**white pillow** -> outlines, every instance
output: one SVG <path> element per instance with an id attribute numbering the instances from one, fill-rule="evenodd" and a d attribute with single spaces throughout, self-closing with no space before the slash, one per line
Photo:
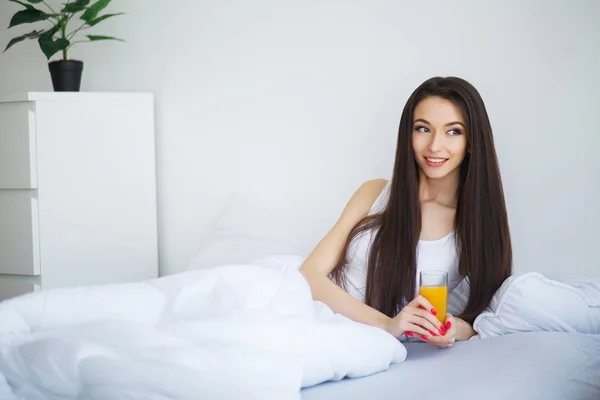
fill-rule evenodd
<path id="1" fill-rule="evenodd" d="M 493 297 L 487 309 L 475 319 L 473 327 L 481 338 L 510 334 L 520 332 L 549 331 L 589 333 L 600 334 L 600 280 L 596 281 L 582 278 L 570 277 L 561 281 L 548 279 L 539 273 L 529 273 L 519 276 L 511 276 L 506 280 Z"/>
<path id="2" fill-rule="evenodd" d="M 315 212 L 308 207 L 302 198 L 279 188 L 272 188 L 256 185 L 248 185 L 232 195 L 225 204 L 214 226 L 209 229 L 209 235 L 199 246 L 198 251 L 189 268 L 208 268 L 216 266 L 232 264 L 246 264 L 254 260 L 276 255 L 294 255 L 306 257 L 323 234 L 323 219 L 315 217 Z"/>

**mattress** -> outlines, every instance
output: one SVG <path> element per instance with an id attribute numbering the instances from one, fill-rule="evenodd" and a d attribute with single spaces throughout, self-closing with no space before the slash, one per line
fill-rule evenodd
<path id="1" fill-rule="evenodd" d="M 426 343 L 406 343 L 408 354 L 405 362 L 392 365 L 388 370 L 362 378 L 327 382 L 302 390 L 302 400 L 357 399 L 484 399 L 488 400 L 523 399 L 600 400 L 600 335 L 554 332 L 531 332 L 460 342 L 447 349 L 438 349 Z"/>

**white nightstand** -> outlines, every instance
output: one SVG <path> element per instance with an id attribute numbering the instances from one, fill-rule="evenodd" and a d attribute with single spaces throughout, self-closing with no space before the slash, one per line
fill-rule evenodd
<path id="1" fill-rule="evenodd" d="M 136 281 L 158 277 L 155 140 L 154 125 L 154 96 L 146 93 L 83 93 L 27 93 L 11 96 L 0 96 L 0 300 L 43 288 Z"/>

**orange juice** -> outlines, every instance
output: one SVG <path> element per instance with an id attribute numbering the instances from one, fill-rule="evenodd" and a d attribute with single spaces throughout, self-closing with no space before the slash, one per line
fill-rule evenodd
<path id="1" fill-rule="evenodd" d="M 433 306 L 436 312 L 436 316 L 441 323 L 444 324 L 446 320 L 447 298 L 448 290 L 447 286 L 421 286 L 419 289 L 419 293 L 429 301 Z"/>

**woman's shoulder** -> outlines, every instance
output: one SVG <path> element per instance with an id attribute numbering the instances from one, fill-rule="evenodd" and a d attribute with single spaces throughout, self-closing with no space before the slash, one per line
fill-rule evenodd
<path id="1" fill-rule="evenodd" d="M 377 198 L 382 192 L 387 185 L 389 181 L 387 179 L 377 178 L 378 179 L 373 179 L 365 181 L 358 189 L 358 191 L 363 191 L 364 195 L 367 196 Z"/>
<path id="2" fill-rule="evenodd" d="M 355 194 L 356 197 L 360 198 L 361 202 L 367 207 L 367 212 L 380 196 L 387 186 L 389 181 L 386 179 L 373 179 L 366 181 L 360 185 Z"/>
<path id="3" fill-rule="evenodd" d="M 364 182 L 358 187 L 348 202 L 342 215 L 343 218 L 353 223 L 359 220 L 368 214 L 372 207 L 388 184 L 388 180 L 384 179 L 373 179 Z"/>

